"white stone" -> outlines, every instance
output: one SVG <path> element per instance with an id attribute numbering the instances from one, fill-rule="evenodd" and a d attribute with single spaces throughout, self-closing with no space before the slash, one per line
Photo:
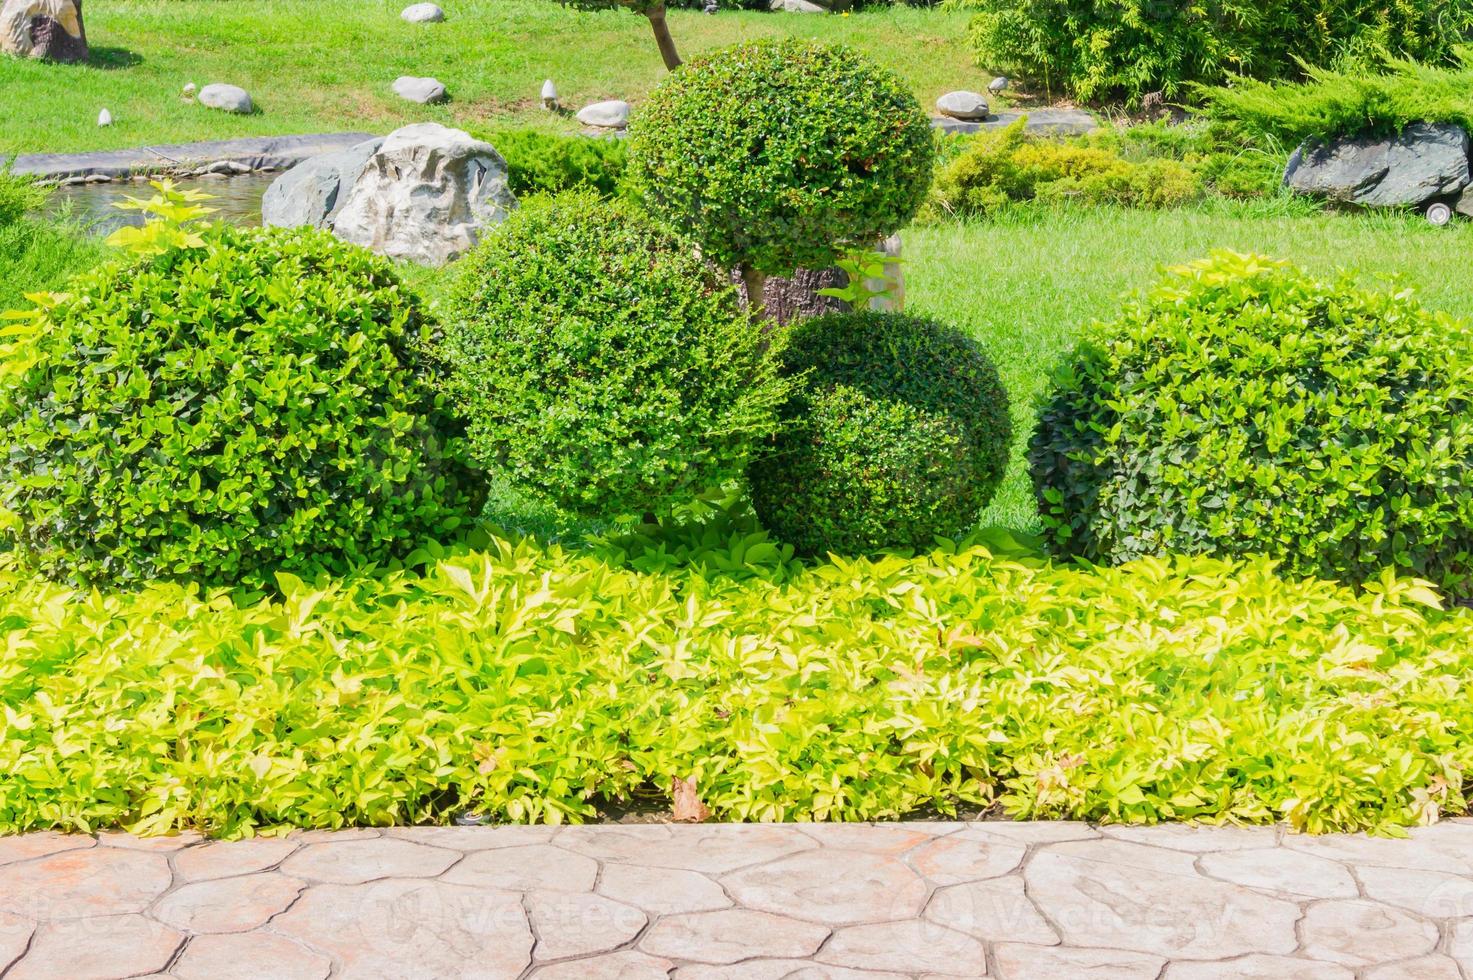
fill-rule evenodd
<path id="1" fill-rule="evenodd" d="M 587 105 L 577 113 L 576 119 L 584 125 L 612 129 L 622 129 L 627 127 L 631 108 L 629 103 L 617 100 L 610 100 Z"/>
<path id="2" fill-rule="evenodd" d="M 107 108 L 103 108 L 99 113 L 97 123 L 98 127 L 106 127 L 112 125 L 113 121 L 113 117 Z"/>
<path id="3" fill-rule="evenodd" d="M 434 3 L 416 3 L 402 10 L 400 17 L 405 21 L 411 23 L 435 23 L 442 22 L 445 18 L 444 10 Z"/>
<path id="4" fill-rule="evenodd" d="M 936 103 L 937 108 L 944 116 L 964 120 L 985 120 L 989 114 L 990 108 L 986 98 L 978 93 L 966 91 L 954 91 L 941 96 Z"/>
<path id="5" fill-rule="evenodd" d="M 429 265 L 444 265 L 475 246 L 486 228 L 503 220 L 517 204 L 508 186 L 506 162 L 490 144 L 475 139 L 464 132 L 432 123 L 422 123 L 395 130 L 369 159 L 334 221 L 333 230 L 339 237 L 388 256 Z"/>
<path id="6" fill-rule="evenodd" d="M 238 86 L 219 83 L 213 83 L 206 86 L 197 93 L 200 104 L 210 108 L 233 113 L 248 114 L 254 110 L 254 104 L 249 94 Z"/>
<path id="7" fill-rule="evenodd" d="M 409 101 L 421 104 L 430 104 L 444 101 L 447 97 L 447 90 L 443 83 L 431 77 L 401 76 L 391 86 L 394 93 Z"/>

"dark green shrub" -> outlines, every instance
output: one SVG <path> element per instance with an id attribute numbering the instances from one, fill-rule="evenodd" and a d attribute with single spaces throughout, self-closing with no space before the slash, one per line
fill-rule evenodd
<path id="1" fill-rule="evenodd" d="M 532 201 L 499 226 L 464 260 L 450 296 L 446 348 L 454 368 L 451 395 L 468 419 L 473 451 L 490 468 L 570 512 L 611 516 L 659 511 L 743 474 L 751 446 L 776 427 L 776 408 L 789 388 L 777 375 L 776 351 L 768 348 L 739 308 L 734 291 L 684 243 L 626 206 L 582 193 Z"/>
<path id="2" fill-rule="evenodd" d="M 1114 323 L 1094 330 L 1060 372 L 1031 445 L 1033 474 L 1047 535 L 1062 552 L 1101 562 L 1121 562 L 1153 554 L 1270 555 L 1292 574 L 1365 581 L 1389 565 L 1465 590 L 1473 548 L 1473 329 L 1444 315 L 1427 312 L 1406 295 L 1364 291 L 1346 280 L 1325 285 L 1270 259 L 1223 253 L 1180 269 Z"/>
<path id="3" fill-rule="evenodd" d="M 500 152 L 507 163 L 510 188 L 519 198 L 540 193 L 552 194 L 572 190 L 592 189 L 605 196 L 614 196 L 620 193 L 628 166 L 627 146 L 623 140 L 557 135 L 528 130 L 501 130 L 484 136 Z"/>
<path id="4" fill-rule="evenodd" d="M 784 360 L 786 373 L 802 381 L 782 413 L 788 424 L 769 451 L 750 467 L 754 506 L 764 525 L 803 554 L 866 553 L 889 547 L 923 547 L 939 536 L 956 536 L 972 528 L 997 487 L 1007 463 L 1011 431 L 1007 397 L 994 365 L 973 340 L 956 330 L 925 319 L 897 314 L 865 312 L 829 315 L 802 322 L 794 331 Z"/>
<path id="5" fill-rule="evenodd" d="M 928 119 L 900 79 L 848 50 L 797 39 L 751 41 L 697 59 L 664 78 L 630 124 L 631 177 L 653 214 L 689 232 L 712 261 L 772 274 L 832 264 L 844 243 L 868 247 L 907 223 L 923 202 L 930 182 L 935 149 Z"/>
<path id="6" fill-rule="evenodd" d="M 1220 83 L 1237 74 L 1262 79 L 1298 78 L 1302 63 L 1324 66 L 1346 59 L 1375 59 L 1391 54 L 1444 63 L 1473 33 L 1473 0 L 1206 0 L 1190 4 L 1157 0 L 963 0 L 957 5 L 978 9 L 970 36 L 982 66 L 1007 71 L 1058 94 L 1066 92 L 1084 100 L 1123 98 L 1135 103 L 1148 93 L 1162 91 L 1170 99 L 1184 94 L 1188 82 Z"/>
<path id="7" fill-rule="evenodd" d="M 479 503 L 454 455 L 460 442 L 438 408 L 433 365 L 423 352 L 430 332 L 387 262 L 313 230 L 221 230 L 206 232 L 203 245 L 81 275 L 35 315 L 5 358 L 0 384 L 0 482 L 17 549 L 50 576 L 82 582 L 184 579 L 209 583 L 259 582 L 273 569 L 333 567 L 388 558 L 429 536 L 452 528 Z"/>

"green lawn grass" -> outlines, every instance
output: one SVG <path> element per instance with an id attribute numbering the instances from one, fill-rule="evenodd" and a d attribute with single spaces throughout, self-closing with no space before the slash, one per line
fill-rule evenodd
<path id="1" fill-rule="evenodd" d="M 1473 269 L 1466 260 L 1473 248 L 1473 223 L 1435 229 L 1419 218 L 1384 214 L 1261 215 L 1250 208 L 1223 205 L 1204 209 L 1152 212 L 1103 209 L 1052 212 L 1030 207 L 1008 221 L 915 228 L 905 233 L 907 308 L 957 324 L 979 339 L 994 357 L 1014 402 L 1016 439 L 1012 469 L 983 522 L 1026 532 L 1037 529 L 1037 514 L 1022 457 L 1034 423 L 1034 401 L 1045 389 L 1050 371 L 1071 348 L 1083 324 L 1113 315 L 1123 294 L 1152 284 L 1162 267 L 1200 257 L 1217 248 L 1254 251 L 1293 261 L 1316 273 L 1330 275 L 1338 269 L 1352 270 L 1362 281 L 1411 286 L 1428 306 L 1473 318 Z"/>
<path id="2" fill-rule="evenodd" d="M 577 124 L 548 115 L 538 100 L 543 79 L 553 78 L 566 105 L 575 107 L 605 98 L 639 99 L 665 74 L 645 18 L 622 11 L 591 13 L 568 10 L 552 0 L 456 0 L 447 3 L 448 21 L 435 25 L 408 25 L 397 16 L 408 0 L 112 0 L 87 7 L 87 28 L 95 57 L 84 67 L 0 59 L 0 91 L 5 94 L 5 112 L 0 114 L 0 154 L 85 151 L 167 142 L 352 129 L 381 132 L 418 120 L 463 125 L 509 121 L 572 130 Z M 684 56 L 754 37 L 796 34 L 849 44 L 900 73 L 927 106 L 946 90 L 984 85 L 991 77 L 973 65 L 963 39 L 967 14 L 914 9 L 901 6 L 841 17 L 725 11 L 714 17 L 691 11 L 671 11 L 670 26 Z M 252 93 L 260 113 L 243 117 L 211 111 L 179 98 L 188 81 L 237 83 Z M 389 91 L 394 78 L 404 74 L 435 76 L 446 84 L 453 99 L 442 107 L 424 107 L 405 102 Z M 116 121 L 102 130 L 94 123 L 105 105 Z"/>

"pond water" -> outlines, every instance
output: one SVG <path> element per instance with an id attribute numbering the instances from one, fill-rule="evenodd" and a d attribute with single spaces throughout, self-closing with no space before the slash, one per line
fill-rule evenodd
<path id="1" fill-rule="evenodd" d="M 127 197 L 150 198 L 155 192 L 146 182 L 115 181 L 107 183 L 81 184 L 57 187 L 49 205 L 53 214 L 69 215 L 97 233 L 105 235 L 124 225 L 142 225 L 143 218 L 140 212 L 120 210 L 114 206 Z M 214 196 L 214 200 L 203 203 L 218 210 L 209 219 L 240 225 L 260 225 L 260 202 L 266 190 L 279 173 L 267 172 L 220 177 L 188 178 L 175 181 L 183 189 L 196 189 Z"/>

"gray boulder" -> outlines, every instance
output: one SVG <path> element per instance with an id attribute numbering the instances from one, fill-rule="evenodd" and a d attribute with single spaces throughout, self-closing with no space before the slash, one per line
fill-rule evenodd
<path id="1" fill-rule="evenodd" d="M 961 120 L 984 120 L 989 114 L 989 105 L 986 99 L 978 93 L 966 91 L 954 91 L 941 96 L 936 103 L 937 108 L 944 116 Z"/>
<path id="2" fill-rule="evenodd" d="M 82 0 L 0 0 L 0 52 L 22 58 L 45 59 L 60 62 L 85 62 L 89 54 L 82 15 Z"/>
<path id="3" fill-rule="evenodd" d="M 610 129 L 622 129 L 627 127 L 632 107 L 627 101 L 609 100 L 588 105 L 578 111 L 576 115 L 577 120 L 586 126 Z"/>
<path id="4" fill-rule="evenodd" d="M 1070 109 L 1041 108 L 1024 111 L 1004 111 L 992 114 L 981 120 L 964 120 L 947 117 L 932 118 L 932 126 L 943 132 L 966 134 L 1005 127 L 1026 116 L 1025 131 L 1031 135 L 1061 136 L 1086 134 L 1100 128 L 1095 116 L 1084 110 Z"/>
<path id="5" fill-rule="evenodd" d="M 406 100 L 421 104 L 437 103 L 445 100 L 447 94 L 445 86 L 436 79 L 427 77 L 401 76 L 392 84 L 392 90 L 398 95 Z"/>
<path id="6" fill-rule="evenodd" d="M 401 11 L 401 18 L 405 21 L 411 23 L 435 23 L 442 22 L 445 18 L 444 10 L 434 3 L 415 3 Z"/>
<path id="7" fill-rule="evenodd" d="M 1361 206 L 1396 206 L 1419 205 L 1437 197 L 1456 194 L 1470 184 L 1469 135 L 1457 125 L 1416 123 L 1408 126 L 1396 138 L 1343 138 L 1324 143 L 1306 142 L 1292 154 L 1284 174 L 1284 184 L 1295 192 Z"/>
<path id="8" fill-rule="evenodd" d="M 345 149 L 316 156 L 299 163 L 273 181 L 262 199 L 262 224 L 269 226 L 294 227 L 306 225 L 329 230 L 346 197 L 346 189 L 353 186 L 370 158 L 382 146 L 383 138 L 375 138 Z"/>
<path id="9" fill-rule="evenodd" d="M 1473 184 L 1465 188 L 1455 205 L 1455 211 L 1467 217 L 1473 218 Z"/>
<path id="10" fill-rule="evenodd" d="M 829 8 L 808 0 L 772 0 L 769 6 L 771 11 L 781 11 L 799 13 L 829 13 Z"/>
<path id="11" fill-rule="evenodd" d="M 255 109 L 250 95 L 243 89 L 234 85 L 215 83 L 206 85 L 198 92 L 197 98 L 200 104 L 216 110 L 242 114 L 249 114 Z"/>
<path id="12" fill-rule="evenodd" d="M 474 246 L 486 228 L 503 220 L 517 204 L 508 186 L 506 162 L 492 146 L 463 132 L 430 122 L 404 127 L 390 134 L 368 160 L 334 219 L 333 230 L 339 237 L 390 257 L 435 266 L 446 264 Z"/>

